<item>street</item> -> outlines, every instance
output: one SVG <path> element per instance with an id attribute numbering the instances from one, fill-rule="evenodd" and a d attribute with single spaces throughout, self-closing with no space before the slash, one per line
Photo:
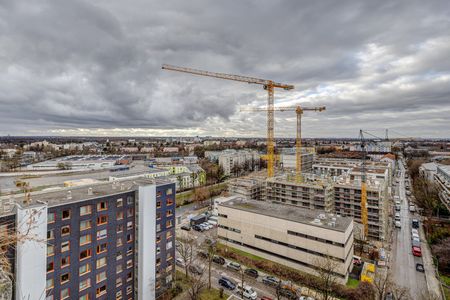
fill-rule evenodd
<path id="1" fill-rule="evenodd" d="M 411 233 L 411 220 L 414 218 L 409 211 L 408 202 L 406 198 L 405 185 L 405 170 L 403 164 L 399 162 L 400 177 L 400 181 L 397 188 L 396 193 L 400 198 L 401 206 L 400 217 L 401 215 L 401 229 L 395 227 L 394 230 L 393 247 L 391 257 L 392 262 L 391 267 L 391 272 L 395 283 L 400 286 L 408 289 L 412 299 L 421 299 L 423 296 L 428 294 L 426 279 L 424 273 L 416 271 L 416 263 L 420 263 L 423 264 L 422 259 L 423 258 L 412 256 Z M 420 236 L 422 248 L 426 242 L 423 240 L 424 236 Z"/>

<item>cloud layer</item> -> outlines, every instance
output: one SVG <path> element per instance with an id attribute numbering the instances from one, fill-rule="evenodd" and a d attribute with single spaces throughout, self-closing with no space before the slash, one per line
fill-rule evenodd
<path id="1" fill-rule="evenodd" d="M 265 114 L 238 112 L 241 105 L 262 106 L 266 105 L 266 94 L 262 87 L 160 70 L 161 64 L 166 63 L 214 71 L 254 76 L 294 84 L 295 91 L 276 91 L 276 105 L 327 105 L 327 112 L 304 114 L 304 136 L 322 137 L 337 136 L 349 137 L 357 136 L 359 129 L 380 129 L 388 127 L 410 136 L 433 137 L 450 137 L 450 9 L 447 1 L 229 1 L 183 0 L 165 1 L 40 1 L 2 0 L 0 4 L 0 134 L 35 135 L 199 135 L 234 136 L 265 136 Z M 295 136 L 295 115 L 289 112 L 277 113 L 276 136 Z"/>

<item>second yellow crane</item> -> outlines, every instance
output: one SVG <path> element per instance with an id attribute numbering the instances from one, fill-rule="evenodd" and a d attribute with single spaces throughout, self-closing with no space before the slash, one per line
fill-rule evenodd
<path id="1" fill-rule="evenodd" d="M 276 107 L 272 110 L 279 111 L 295 111 L 297 116 L 296 142 L 296 182 L 300 182 L 303 180 L 302 175 L 302 157 L 301 130 L 301 124 L 302 116 L 304 111 L 312 111 L 321 112 L 327 109 L 325 106 L 313 107 L 303 107 L 300 105 L 295 106 L 283 107 Z M 241 111 L 251 111 L 255 112 L 262 111 L 266 111 L 270 108 L 241 108 Z"/>

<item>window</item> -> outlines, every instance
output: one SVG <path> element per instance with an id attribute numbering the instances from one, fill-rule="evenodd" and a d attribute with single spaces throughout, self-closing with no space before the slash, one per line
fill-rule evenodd
<path id="1" fill-rule="evenodd" d="M 127 286 L 126 291 L 127 295 L 131 293 L 132 293 L 132 286 Z"/>
<path id="2" fill-rule="evenodd" d="M 62 236 L 66 236 L 70 234 L 70 225 L 64 225 L 66 226 L 62 226 L 61 229 L 61 234 Z"/>
<path id="3" fill-rule="evenodd" d="M 97 225 L 100 225 L 107 224 L 108 220 L 108 219 L 106 215 L 102 215 L 102 216 L 97 217 Z"/>
<path id="4" fill-rule="evenodd" d="M 61 268 L 62 268 L 66 267 L 70 265 L 70 256 L 65 257 L 61 258 Z"/>
<path id="5" fill-rule="evenodd" d="M 122 207 L 123 205 L 123 200 L 124 199 L 120 198 L 116 200 L 116 203 L 117 207 Z"/>
<path id="6" fill-rule="evenodd" d="M 133 235 L 130 233 L 128 233 L 127 236 L 127 243 L 130 242 L 134 241 L 133 240 Z"/>
<path id="7" fill-rule="evenodd" d="M 156 217 L 157 220 L 161 220 L 162 213 L 161 212 L 157 212 Z"/>
<path id="8" fill-rule="evenodd" d="M 173 210 L 167 210 L 166 215 L 168 217 L 172 216 L 173 214 Z"/>
<path id="9" fill-rule="evenodd" d="M 54 255 L 54 246 L 52 245 L 47 245 L 47 256 L 51 256 Z"/>
<path id="10" fill-rule="evenodd" d="M 161 197 L 162 196 L 162 192 L 161 191 L 157 191 L 157 197 Z"/>
<path id="11" fill-rule="evenodd" d="M 169 230 L 166 234 L 166 240 L 169 240 L 172 236 L 172 232 L 170 231 Z"/>
<path id="12" fill-rule="evenodd" d="M 106 285 L 104 285 L 96 289 L 96 297 L 99 297 L 105 294 L 106 294 Z"/>
<path id="13" fill-rule="evenodd" d="M 123 258 L 122 253 L 121 251 L 117 251 L 116 256 L 116 261 L 117 261 Z"/>
<path id="14" fill-rule="evenodd" d="M 128 268 L 132 268 L 133 267 L 133 263 L 132 259 L 131 259 L 127 260 L 126 268 L 127 267 Z"/>
<path id="15" fill-rule="evenodd" d="M 132 208 L 128 208 L 127 211 L 127 217 L 130 217 L 134 215 L 134 209 Z"/>
<path id="16" fill-rule="evenodd" d="M 173 226 L 172 220 L 167 220 L 166 223 L 166 228 L 169 228 Z"/>
<path id="17" fill-rule="evenodd" d="M 124 212 L 122 211 L 118 211 L 116 214 L 116 219 L 119 220 L 123 219 L 124 217 Z"/>
<path id="18" fill-rule="evenodd" d="M 96 264 L 96 268 L 98 269 L 102 267 L 106 266 L 107 262 L 106 257 L 102 257 L 102 258 L 97 259 Z"/>
<path id="19" fill-rule="evenodd" d="M 134 198 L 132 196 L 128 196 L 127 199 L 127 203 L 128 205 L 132 205 L 134 202 Z"/>
<path id="20" fill-rule="evenodd" d="M 96 277 L 96 282 L 98 283 L 102 281 L 106 280 L 106 271 L 104 271 L 102 272 L 97 274 Z"/>
<path id="21" fill-rule="evenodd" d="M 66 299 L 70 297 L 70 293 L 69 288 L 64 288 L 66 289 L 62 289 L 60 293 L 60 299 Z"/>
<path id="22" fill-rule="evenodd" d="M 161 201 L 157 201 L 156 206 L 156 208 L 161 208 Z"/>
<path id="23" fill-rule="evenodd" d="M 166 244 L 166 250 L 168 250 L 172 248 L 172 241 L 168 242 Z"/>
<path id="24" fill-rule="evenodd" d="M 84 235 L 80 237 L 80 245 L 84 245 L 90 243 L 92 241 L 92 237 L 91 234 L 86 234 L 88 235 Z"/>
<path id="25" fill-rule="evenodd" d="M 133 277 L 132 274 L 132 272 L 128 272 L 130 273 L 127 273 L 127 282 L 131 281 Z"/>
<path id="26" fill-rule="evenodd" d="M 54 287 L 54 279 L 52 278 L 50 278 L 46 280 L 46 289 L 49 289 Z"/>
<path id="27" fill-rule="evenodd" d="M 53 272 L 54 270 L 54 262 L 49 262 L 47 265 L 47 272 Z"/>
<path id="28" fill-rule="evenodd" d="M 121 238 L 117 238 L 116 245 L 117 243 L 117 247 L 119 247 L 123 245 L 123 239 Z"/>
<path id="29" fill-rule="evenodd" d="M 70 250 L 70 242 L 68 241 L 64 241 L 66 242 L 62 242 L 61 245 L 61 252 L 65 252 Z"/>
<path id="30" fill-rule="evenodd" d="M 127 230 L 129 230 L 133 229 L 133 221 L 128 221 L 127 224 Z"/>
<path id="31" fill-rule="evenodd" d="M 104 243 L 97 246 L 97 254 L 103 253 L 103 252 L 107 251 L 107 243 Z"/>
<path id="32" fill-rule="evenodd" d="M 116 266 L 116 274 L 121 273 L 123 270 L 123 268 L 122 264 L 120 264 Z"/>
<path id="33" fill-rule="evenodd" d="M 80 222 L 80 231 L 86 230 L 91 228 L 92 226 L 92 221 L 90 220 L 84 220 Z"/>
<path id="34" fill-rule="evenodd" d="M 55 213 L 48 213 L 47 218 L 47 222 L 48 224 L 56 222 L 55 221 Z"/>
<path id="35" fill-rule="evenodd" d="M 91 299 L 89 295 L 90 294 L 86 294 L 82 296 L 80 296 L 79 300 L 90 300 Z"/>
<path id="36" fill-rule="evenodd" d="M 91 279 L 89 278 L 87 278 L 85 279 L 81 281 L 80 280 L 79 287 L 79 291 L 81 291 L 87 288 L 91 287 Z"/>
<path id="37" fill-rule="evenodd" d="M 122 284 L 122 278 L 120 277 L 118 278 L 116 278 L 116 287 L 120 287 Z"/>
<path id="38" fill-rule="evenodd" d="M 107 229 L 102 229 L 104 230 L 97 231 L 97 240 L 103 239 L 107 237 Z"/>
<path id="39" fill-rule="evenodd" d="M 88 263 L 86 264 L 85 264 L 79 267 L 79 275 L 83 275 L 90 272 L 91 270 L 90 264 Z"/>
<path id="40" fill-rule="evenodd" d="M 69 281 L 70 275 L 69 277 L 69 273 L 64 273 L 66 274 L 61 275 L 61 284 L 63 284 Z"/>
<path id="41" fill-rule="evenodd" d="M 173 204 L 173 199 L 171 198 L 167 198 L 166 205 L 167 206 L 169 206 Z"/>
<path id="42" fill-rule="evenodd" d="M 80 216 L 82 216 L 87 215 L 92 213 L 92 207 L 91 205 L 88 205 L 80 207 Z"/>
<path id="43" fill-rule="evenodd" d="M 92 256 L 92 251 L 91 249 L 87 249 L 80 252 L 80 260 L 82 260 L 88 258 Z"/>
<path id="44" fill-rule="evenodd" d="M 118 233 L 123 232 L 123 230 L 124 226 L 122 225 L 117 225 L 116 230 L 117 228 L 116 232 Z"/>
<path id="45" fill-rule="evenodd" d="M 166 190 L 166 195 L 171 195 L 173 193 L 172 188 L 170 188 Z"/>
<path id="46" fill-rule="evenodd" d="M 121 300 L 122 298 L 122 291 L 120 290 L 116 292 L 116 300 Z"/>
<path id="47" fill-rule="evenodd" d="M 102 211 L 107 209 L 107 202 L 103 201 L 101 203 L 100 201 L 97 205 L 97 211 Z"/>
<path id="48" fill-rule="evenodd" d="M 47 233 L 47 240 L 50 240 L 54 238 L 54 230 L 52 229 L 50 230 L 48 230 Z"/>
<path id="49" fill-rule="evenodd" d="M 65 220 L 70 219 L 71 212 L 70 209 L 66 209 L 62 211 L 62 220 Z"/>
<path id="50" fill-rule="evenodd" d="M 127 252 L 127 256 L 132 254 L 133 252 L 133 246 L 131 245 L 129 246 L 128 247 Z"/>

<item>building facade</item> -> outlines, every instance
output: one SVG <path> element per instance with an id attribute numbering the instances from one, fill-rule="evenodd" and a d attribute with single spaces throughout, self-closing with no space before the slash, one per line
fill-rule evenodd
<path id="1" fill-rule="evenodd" d="M 346 282 L 352 269 L 353 245 L 353 222 L 351 218 L 339 217 L 315 210 L 297 208 L 293 209 L 284 205 L 259 201 L 239 199 L 232 200 L 218 204 L 218 214 L 219 218 L 218 237 L 226 246 L 230 246 L 310 274 L 317 275 L 316 268 L 320 266 L 322 261 L 329 257 L 338 263 L 334 273 L 335 277 L 342 283 Z"/>
<path id="2" fill-rule="evenodd" d="M 18 225 L 9 229 L 16 233 L 24 232 L 23 224 L 31 224 L 38 238 L 18 244 L 13 260 L 15 266 L 13 271 L 15 282 L 14 291 L 16 299 L 45 299 L 49 300 L 68 299 L 157 299 L 170 285 L 174 271 L 175 203 L 175 185 L 171 183 L 155 183 L 154 181 L 141 179 L 133 181 L 123 181 L 121 187 L 114 187 L 110 184 L 100 184 L 89 187 L 65 189 L 57 192 L 37 193 L 32 195 L 32 204 L 22 205 L 16 204 L 12 210 L 4 210 L 0 218 L 0 227 L 12 217 Z M 2 204 L 10 207 L 12 202 L 21 203 L 21 199 L 2 198 Z M 37 215 L 31 215 L 30 211 L 38 211 Z"/>
<path id="3" fill-rule="evenodd" d="M 434 182 L 436 183 L 439 193 L 439 197 L 442 202 L 447 208 L 448 209 L 450 209 L 450 166 L 446 165 L 438 165 L 437 168 L 436 172 L 434 175 Z"/>

